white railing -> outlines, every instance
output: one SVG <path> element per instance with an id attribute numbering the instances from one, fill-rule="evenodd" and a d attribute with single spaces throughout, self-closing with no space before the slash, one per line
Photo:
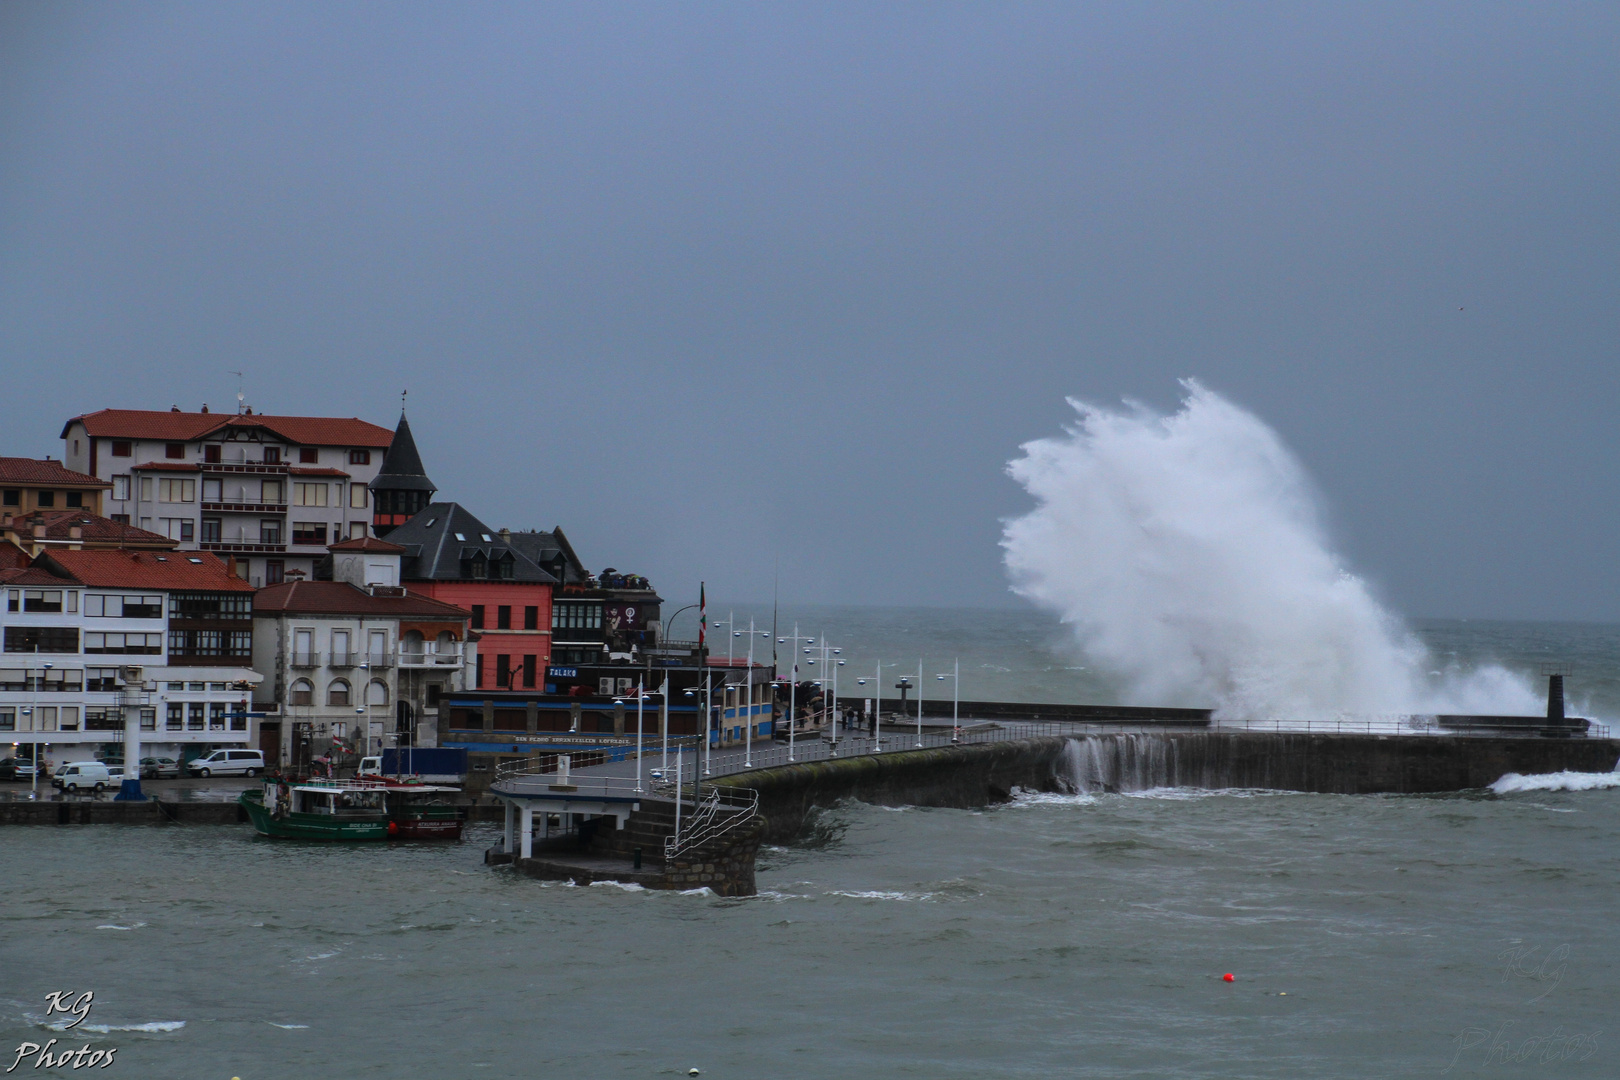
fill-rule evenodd
<path id="1" fill-rule="evenodd" d="M 758 816 L 759 793 L 754 789 L 710 786 L 699 800 L 692 816 L 679 833 L 665 840 L 664 854 L 666 862 L 736 828 Z"/>

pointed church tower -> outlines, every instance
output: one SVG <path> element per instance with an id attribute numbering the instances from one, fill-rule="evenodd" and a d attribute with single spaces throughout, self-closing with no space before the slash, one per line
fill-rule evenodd
<path id="1" fill-rule="evenodd" d="M 406 417 L 403 410 L 392 441 L 384 457 L 379 474 L 369 484 L 373 499 L 373 534 L 383 538 L 395 527 L 408 521 L 430 503 L 436 488 L 425 472 Z"/>

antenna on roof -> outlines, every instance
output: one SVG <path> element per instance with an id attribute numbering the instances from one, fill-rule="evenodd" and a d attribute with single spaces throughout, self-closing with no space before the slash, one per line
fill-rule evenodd
<path id="1" fill-rule="evenodd" d="M 404 413 L 406 405 L 406 400 L 408 393 L 408 389 L 402 389 L 401 398 L 401 412 Z"/>
<path id="2" fill-rule="evenodd" d="M 228 373 L 236 375 L 238 379 L 238 391 L 236 396 L 238 403 L 238 415 L 243 414 L 245 397 L 243 387 L 243 380 L 244 376 L 242 371 L 229 371 Z"/>

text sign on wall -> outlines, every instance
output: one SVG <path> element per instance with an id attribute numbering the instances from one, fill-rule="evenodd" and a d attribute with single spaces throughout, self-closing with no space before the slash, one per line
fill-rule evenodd
<path id="1" fill-rule="evenodd" d="M 578 678 L 577 668 L 552 667 L 548 667 L 548 676 L 556 678 Z"/>

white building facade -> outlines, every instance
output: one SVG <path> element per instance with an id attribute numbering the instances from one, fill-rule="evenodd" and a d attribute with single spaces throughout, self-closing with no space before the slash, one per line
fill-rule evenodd
<path id="1" fill-rule="evenodd" d="M 215 557 L 178 553 L 69 551 L 40 556 L 28 569 L 0 572 L 0 747 L 17 756 L 53 762 L 99 758 L 123 759 L 127 750 L 138 748 L 137 756 L 169 756 L 182 761 L 222 747 L 254 747 L 259 736 L 251 708 L 252 688 L 259 678 L 250 666 L 250 587 L 229 575 L 227 566 Z"/>
<path id="2" fill-rule="evenodd" d="M 64 465 L 112 484 L 103 499 L 104 513 L 115 520 L 168 536 L 184 550 L 205 550 L 236 557 L 239 575 L 256 586 L 276 584 L 292 569 L 310 575 L 330 544 L 369 535 L 372 513 L 369 483 L 378 473 L 393 432 L 354 418 L 291 417 L 108 409 L 72 418 L 63 426 Z"/>

